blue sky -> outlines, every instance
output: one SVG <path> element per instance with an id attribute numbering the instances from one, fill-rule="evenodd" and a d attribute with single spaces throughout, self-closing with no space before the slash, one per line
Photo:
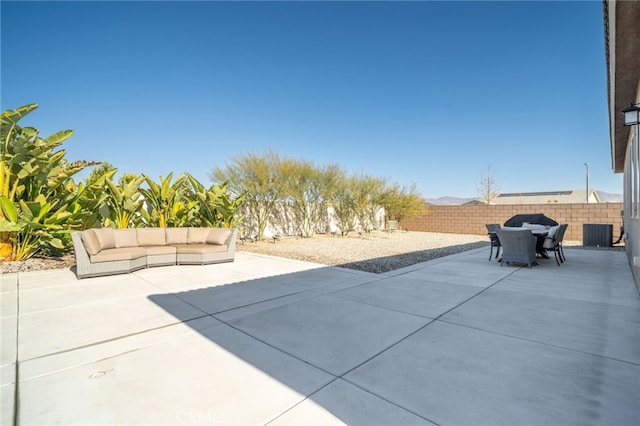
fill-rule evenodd
<path id="1" fill-rule="evenodd" d="M 122 172 L 145 173 L 153 177 L 188 171 L 208 186 L 213 165 L 224 165 L 232 156 L 271 149 L 283 155 L 311 160 L 319 164 L 338 163 L 349 171 L 386 177 L 405 186 L 414 183 L 424 197 L 476 197 L 478 182 L 490 164 L 502 192 L 566 190 L 585 188 L 585 161 L 589 163 L 591 188 L 622 194 L 622 176 L 611 171 L 602 8 L 601 1 L 569 2 L 146 2 L 1 2 L 1 110 L 36 102 L 40 107 L 21 123 L 39 128 L 44 135 L 68 128 L 76 132 L 64 145 L 69 159 L 108 161 Z"/>

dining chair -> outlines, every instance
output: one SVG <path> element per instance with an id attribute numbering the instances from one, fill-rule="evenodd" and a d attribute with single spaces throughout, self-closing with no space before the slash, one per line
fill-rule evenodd
<path id="1" fill-rule="evenodd" d="M 568 224 L 562 224 L 555 227 L 551 227 L 548 234 L 543 243 L 543 248 L 547 251 L 553 251 L 557 265 L 559 266 L 566 260 L 563 251 L 562 247 L 562 243 Z"/>
<path id="2" fill-rule="evenodd" d="M 496 251 L 495 258 L 497 259 L 499 255 L 501 246 L 500 241 L 495 231 L 501 229 L 501 224 L 486 224 L 486 226 L 490 240 L 490 253 L 489 260 L 491 260 L 493 253 L 493 248 L 496 247 Z"/>
<path id="3" fill-rule="evenodd" d="M 562 258 L 563 263 L 566 259 L 565 254 L 564 256 L 563 243 L 565 234 L 568 227 L 568 224 L 564 223 L 566 224 L 561 224 L 559 230 L 560 234 L 558 237 L 559 242 L 560 254 Z"/>
<path id="4" fill-rule="evenodd" d="M 526 264 L 530 269 L 532 265 L 537 265 L 536 256 L 536 238 L 529 229 L 515 229 L 509 230 L 505 229 L 501 229 L 496 232 L 501 244 L 502 250 L 501 266 L 507 263 L 521 263 Z"/>

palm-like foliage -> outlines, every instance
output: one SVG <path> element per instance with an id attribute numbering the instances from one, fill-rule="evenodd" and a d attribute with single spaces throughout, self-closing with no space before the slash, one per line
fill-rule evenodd
<path id="1" fill-rule="evenodd" d="M 4 111 L 0 117 L 0 138 L 1 142 L 0 163 L 0 259 L 26 259 L 47 246 L 63 248 L 61 237 L 73 229 L 80 229 L 86 217 L 90 215 L 85 209 L 70 208 L 75 203 L 82 203 L 71 177 L 86 167 L 95 165 L 100 163 L 83 161 L 68 163 L 64 157 L 67 151 L 57 148 L 73 134 L 72 130 L 61 131 L 42 139 L 36 128 L 18 126 L 18 121 L 37 107 L 35 103 L 15 109 Z"/>
<path id="2" fill-rule="evenodd" d="M 188 213 L 192 209 L 194 204 L 185 199 L 186 184 L 186 174 L 180 175 L 172 185 L 171 181 L 174 173 L 170 173 L 166 178 L 159 176 L 159 184 L 145 174 L 144 178 L 149 188 L 141 188 L 140 191 L 150 211 L 142 209 L 141 211 L 148 225 L 157 227 L 182 226 L 187 222 Z"/>
<path id="3" fill-rule="evenodd" d="M 193 191 L 193 196 L 197 202 L 195 206 L 194 217 L 197 226 L 202 226 L 217 227 L 221 226 L 229 228 L 237 226 L 242 220 L 242 216 L 238 216 L 237 213 L 245 197 L 246 193 L 242 193 L 238 196 L 232 199 L 228 192 L 228 185 L 226 182 L 220 185 L 215 184 L 207 189 L 196 179 L 192 175 L 187 175 Z"/>
<path id="4" fill-rule="evenodd" d="M 110 179 L 106 179 L 105 191 L 106 195 L 105 203 L 109 210 L 109 215 L 105 220 L 103 224 L 108 227 L 114 227 L 118 229 L 122 229 L 130 227 L 137 227 L 141 222 L 142 216 L 140 212 L 142 208 L 144 200 L 140 191 L 140 186 L 145 180 L 145 176 L 126 176 L 116 184 Z"/>

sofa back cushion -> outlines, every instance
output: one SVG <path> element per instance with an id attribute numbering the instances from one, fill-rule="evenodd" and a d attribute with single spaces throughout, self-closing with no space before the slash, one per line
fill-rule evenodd
<path id="1" fill-rule="evenodd" d="M 136 247 L 138 246 L 136 233 L 136 229 L 114 229 L 115 248 L 119 248 Z"/>
<path id="2" fill-rule="evenodd" d="M 80 234 L 84 246 L 86 250 L 89 255 L 95 255 L 101 251 L 100 241 L 98 239 L 96 234 L 93 229 L 89 229 L 84 231 Z"/>
<path id="3" fill-rule="evenodd" d="M 209 231 L 206 241 L 209 244 L 224 245 L 226 241 L 232 232 L 230 229 L 224 228 L 214 228 Z"/>
<path id="4" fill-rule="evenodd" d="M 138 228 L 136 230 L 138 245 L 141 246 L 164 246 L 166 243 L 165 228 Z"/>
<path id="5" fill-rule="evenodd" d="M 188 228 L 166 228 L 165 230 L 166 240 L 166 244 L 187 244 Z"/>
<path id="6" fill-rule="evenodd" d="M 93 230 L 100 244 L 101 250 L 116 248 L 115 243 L 114 230 L 110 228 L 97 228 Z"/>
<path id="7" fill-rule="evenodd" d="M 187 244 L 205 244 L 209 233 L 211 228 L 197 228 L 189 228 L 188 231 Z"/>

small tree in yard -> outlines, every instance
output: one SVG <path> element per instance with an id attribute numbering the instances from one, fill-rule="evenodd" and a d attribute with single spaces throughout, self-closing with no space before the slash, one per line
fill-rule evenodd
<path id="1" fill-rule="evenodd" d="M 331 165 L 320 168 L 307 161 L 298 161 L 293 163 L 286 177 L 287 184 L 285 194 L 291 201 L 292 206 L 303 236 L 312 237 L 315 233 L 321 221 L 326 218 L 328 202 L 339 175 L 339 166 Z"/>
<path id="2" fill-rule="evenodd" d="M 387 188 L 382 199 L 382 206 L 384 207 L 387 219 L 395 220 L 399 223 L 404 219 L 418 216 L 424 213 L 426 207 L 422 198 L 416 189 L 415 184 L 408 188 L 399 186 L 398 184 L 393 184 Z"/>
<path id="3" fill-rule="evenodd" d="M 215 166 L 211 173 L 211 178 L 215 181 L 227 183 L 229 191 L 237 196 L 244 194 L 243 204 L 247 211 L 250 220 L 254 221 L 256 225 L 256 234 L 258 239 L 262 238 L 276 204 L 282 200 L 286 186 L 286 171 L 291 161 L 283 159 L 276 153 L 270 150 L 263 154 L 249 153 L 232 157 L 231 161 L 223 167 Z"/>
<path id="4" fill-rule="evenodd" d="M 354 230 L 356 223 L 356 215 L 354 191 L 354 183 L 355 179 L 352 177 L 348 177 L 344 171 L 339 170 L 334 189 L 331 194 L 330 199 L 330 204 L 333 209 L 333 214 L 338 223 L 342 236 L 346 236 L 350 231 Z"/>
<path id="5" fill-rule="evenodd" d="M 361 230 L 365 232 L 369 232 L 374 229 L 375 225 L 376 217 L 381 208 L 386 184 L 384 179 L 364 174 L 364 175 L 355 176 L 352 181 L 353 188 L 354 204 L 355 214 L 359 223 Z"/>
<path id="6" fill-rule="evenodd" d="M 483 202 L 487 204 L 491 204 L 500 194 L 500 189 L 498 185 L 491 165 L 487 167 L 486 173 L 480 180 L 478 186 L 479 197 L 479 201 Z"/>

